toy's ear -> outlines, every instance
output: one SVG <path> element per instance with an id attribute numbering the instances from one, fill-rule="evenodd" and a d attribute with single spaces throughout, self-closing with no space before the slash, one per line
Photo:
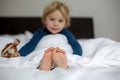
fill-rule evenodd
<path id="1" fill-rule="evenodd" d="M 1 51 L 3 55 L 5 53 L 13 46 L 12 43 L 8 43 L 2 50 L 3 51 Z"/>
<path id="2" fill-rule="evenodd" d="M 14 41 L 15 46 L 16 45 L 20 44 L 20 40 L 16 38 Z"/>

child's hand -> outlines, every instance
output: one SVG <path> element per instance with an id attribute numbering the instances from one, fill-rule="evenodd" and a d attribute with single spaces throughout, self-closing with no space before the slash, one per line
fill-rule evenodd
<path id="1" fill-rule="evenodd" d="M 44 51 L 48 53 L 49 52 L 54 53 L 52 54 L 57 53 L 61 53 L 65 54 L 65 51 L 59 48 L 60 47 L 53 48 L 55 47 L 51 47 L 46 50 Z"/>
<path id="2" fill-rule="evenodd" d="M 56 48 L 56 52 L 65 54 L 65 51 L 61 49 L 58 47 Z"/>
<path id="3" fill-rule="evenodd" d="M 53 52 L 54 47 L 51 47 L 47 49 L 46 48 L 45 53 Z"/>

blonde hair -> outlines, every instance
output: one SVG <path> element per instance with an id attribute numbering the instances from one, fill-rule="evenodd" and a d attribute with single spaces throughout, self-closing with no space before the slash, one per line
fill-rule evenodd
<path id="1" fill-rule="evenodd" d="M 45 23 L 46 17 L 51 13 L 55 11 L 55 10 L 59 10 L 62 14 L 65 19 L 66 23 L 65 27 L 66 27 L 70 26 L 70 22 L 69 9 L 67 5 L 66 4 L 56 0 L 54 1 L 53 2 L 48 4 L 45 8 L 43 12 L 42 21 L 44 25 Z"/>

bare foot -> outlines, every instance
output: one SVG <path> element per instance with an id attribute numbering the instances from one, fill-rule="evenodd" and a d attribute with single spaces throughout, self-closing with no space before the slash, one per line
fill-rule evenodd
<path id="1" fill-rule="evenodd" d="M 38 69 L 48 71 L 51 69 L 52 59 L 52 50 L 51 52 L 52 48 L 50 48 L 46 50 L 44 54 L 43 59 L 42 58 L 41 63 L 39 67 L 38 68 Z"/>
<path id="2" fill-rule="evenodd" d="M 55 48 L 53 51 L 52 57 L 53 61 L 53 63 L 54 63 L 56 67 L 60 67 L 64 69 L 67 69 L 68 68 L 66 56 L 66 53 L 62 50 L 58 48 Z"/>

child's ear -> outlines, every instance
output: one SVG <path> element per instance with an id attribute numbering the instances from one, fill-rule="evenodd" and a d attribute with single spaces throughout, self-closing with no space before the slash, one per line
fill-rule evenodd
<path id="1" fill-rule="evenodd" d="M 46 27 L 46 22 L 45 23 L 44 21 L 43 26 Z"/>
<path id="2" fill-rule="evenodd" d="M 46 25 L 46 23 L 44 19 L 42 19 L 43 26 L 44 25 Z"/>

